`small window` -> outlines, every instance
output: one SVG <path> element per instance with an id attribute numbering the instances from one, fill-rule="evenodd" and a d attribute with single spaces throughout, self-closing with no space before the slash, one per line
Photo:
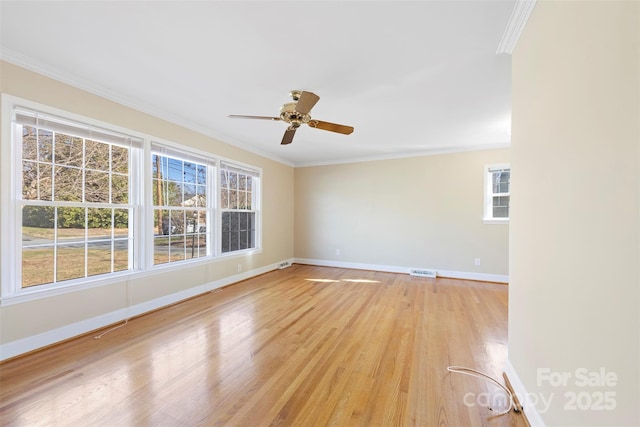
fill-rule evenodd
<path id="1" fill-rule="evenodd" d="M 485 201 L 484 220 L 488 223 L 508 223 L 509 219 L 510 197 L 510 165 L 495 165 L 486 167 L 485 172 Z"/>
<path id="2" fill-rule="evenodd" d="M 258 203 L 259 181 L 259 174 L 255 171 L 222 162 L 220 169 L 220 178 L 219 182 L 220 192 L 221 222 L 220 238 L 221 242 L 221 253 L 226 253 L 258 248 L 258 216 L 259 208 Z"/>

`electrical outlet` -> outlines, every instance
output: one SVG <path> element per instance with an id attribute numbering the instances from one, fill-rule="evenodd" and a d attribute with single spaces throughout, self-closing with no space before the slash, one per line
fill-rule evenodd
<path id="1" fill-rule="evenodd" d="M 474 261 L 475 266 L 480 266 L 481 264 L 481 259 L 479 258 L 475 258 Z"/>
<path id="2" fill-rule="evenodd" d="M 238 264 L 237 267 L 237 271 L 240 272 L 242 271 L 242 264 Z"/>
<path id="3" fill-rule="evenodd" d="M 341 251 L 340 249 L 336 249 L 336 255 L 339 256 L 341 255 Z"/>

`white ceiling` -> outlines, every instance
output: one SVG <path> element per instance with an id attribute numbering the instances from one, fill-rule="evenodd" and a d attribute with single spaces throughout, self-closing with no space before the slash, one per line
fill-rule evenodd
<path id="1" fill-rule="evenodd" d="M 0 1 L 2 58 L 138 109 L 280 161 L 295 166 L 508 146 L 510 139 L 510 55 L 496 53 L 516 0 L 486 1 L 254 1 L 118 1 Z M 348 136 L 306 127 L 299 128 L 291 146 L 279 145 L 287 124 L 283 122 L 228 119 L 229 114 L 276 116 L 292 89 L 312 91 L 321 97 L 310 114 L 316 119 L 354 126 L 355 132 Z"/>

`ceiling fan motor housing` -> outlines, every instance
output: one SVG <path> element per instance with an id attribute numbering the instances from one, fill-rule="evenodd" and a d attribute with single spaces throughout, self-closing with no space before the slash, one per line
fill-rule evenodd
<path id="1" fill-rule="evenodd" d="M 297 102 L 291 102 L 283 105 L 280 110 L 280 119 L 290 124 L 292 127 L 297 128 L 302 124 L 308 123 L 311 118 L 309 114 L 303 114 L 295 110 L 296 108 Z"/>

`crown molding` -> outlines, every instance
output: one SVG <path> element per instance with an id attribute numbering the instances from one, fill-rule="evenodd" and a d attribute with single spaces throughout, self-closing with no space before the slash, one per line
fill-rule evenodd
<path id="1" fill-rule="evenodd" d="M 516 0 L 513 10 L 504 33 L 496 51 L 497 54 L 503 53 L 512 54 L 516 44 L 527 22 L 530 15 L 536 4 L 536 0 Z"/>
<path id="2" fill-rule="evenodd" d="M 246 151 L 291 167 L 296 166 L 291 162 L 285 159 L 257 149 L 225 135 L 221 135 L 209 128 L 173 115 L 167 112 L 131 98 L 124 97 L 102 86 L 57 69 L 14 50 L 0 47 L 0 60 L 4 61 L 84 91 L 117 103 L 165 121 L 202 134 Z"/>
<path id="3" fill-rule="evenodd" d="M 430 150 L 425 150 L 416 152 L 362 157 L 358 157 L 343 159 L 338 159 L 314 162 L 299 162 L 295 163 L 294 167 L 305 167 L 328 166 L 343 164 L 390 160 L 420 157 L 437 155 L 452 154 L 476 151 L 492 150 L 510 148 L 510 141 L 506 142 L 501 142 L 449 147 L 436 147 Z"/>

